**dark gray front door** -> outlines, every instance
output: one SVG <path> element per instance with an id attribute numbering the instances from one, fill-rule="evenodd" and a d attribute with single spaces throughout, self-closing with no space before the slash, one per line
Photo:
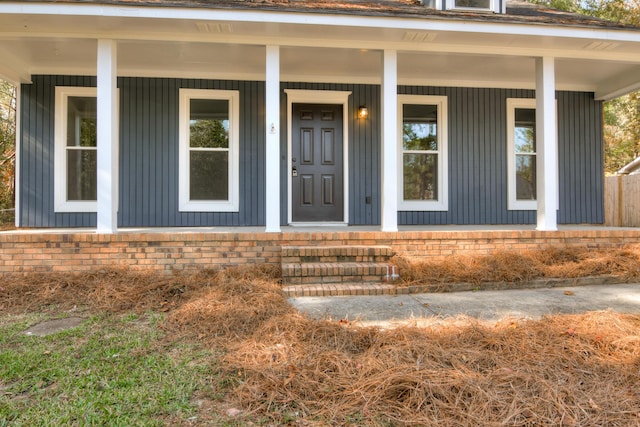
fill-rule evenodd
<path id="1" fill-rule="evenodd" d="M 343 194 L 343 134 L 342 105 L 320 104 L 292 104 L 292 151 L 291 155 L 292 165 L 292 222 L 325 222 L 344 221 Z"/>

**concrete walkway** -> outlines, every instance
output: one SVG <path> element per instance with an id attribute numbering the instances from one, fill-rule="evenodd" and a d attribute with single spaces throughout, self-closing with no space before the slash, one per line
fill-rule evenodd
<path id="1" fill-rule="evenodd" d="M 440 323 L 464 315 L 484 321 L 494 322 L 506 318 L 523 318 L 536 319 L 549 314 L 570 314 L 611 309 L 615 312 L 640 314 L 640 283 L 616 285 L 598 285 L 536 289 L 441 293 L 377 296 L 357 296 L 301 297 L 289 298 L 290 303 L 299 310 L 314 318 L 346 319 L 365 326 L 374 325 L 387 327 L 407 323 L 421 325 Z"/>

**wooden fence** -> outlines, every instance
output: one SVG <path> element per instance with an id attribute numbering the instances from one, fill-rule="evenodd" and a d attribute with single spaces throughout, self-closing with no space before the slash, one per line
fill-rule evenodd
<path id="1" fill-rule="evenodd" d="M 640 174 L 634 175 L 622 175 L 605 177 L 605 225 L 617 227 L 640 227 Z"/>

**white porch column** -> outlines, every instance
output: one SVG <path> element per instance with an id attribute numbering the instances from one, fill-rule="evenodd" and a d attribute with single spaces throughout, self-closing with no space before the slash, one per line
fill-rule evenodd
<path id="1" fill-rule="evenodd" d="M 113 40 L 106 40 L 100 39 L 98 43 L 97 68 L 97 215 L 97 233 L 117 233 L 118 181 L 118 142 L 117 69 L 117 42 Z"/>
<path id="2" fill-rule="evenodd" d="M 280 123 L 280 53 L 279 46 L 266 46 L 266 96 L 265 109 L 266 131 L 266 165 L 265 169 L 266 179 L 265 197 L 266 201 L 266 232 L 280 232 L 280 131 L 279 127 Z"/>
<path id="3" fill-rule="evenodd" d="M 383 55 L 383 69 L 381 98 L 382 112 L 381 119 L 382 143 L 381 170 L 382 186 L 381 203 L 382 207 L 381 216 L 381 230 L 387 232 L 398 231 L 397 221 L 398 189 L 397 151 L 398 126 L 397 73 L 397 50 L 384 50 Z"/>
<path id="4" fill-rule="evenodd" d="M 548 231 L 557 230 L 558 173 L 557 168 L 557 130 L 555 92 L 555 60 L 551 57 L 536 58 L 536 117 L 537 179 L 536 183 L 537 195 L 537 229 Z"/>

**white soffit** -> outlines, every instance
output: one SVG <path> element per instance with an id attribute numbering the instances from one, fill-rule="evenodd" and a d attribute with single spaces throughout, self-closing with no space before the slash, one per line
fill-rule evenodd
<path id="1" fill-rule="evenodd" d="M 315 46 L 402 50 L 406 48 L 418 50 L 467 53 L 481 53 L 529 56 L 545 54 L 553 56 L 567 57 L 640 61 L 640 31 L 611 30 L 524 24 L 502 24 L 487 22 L 470 22 L 421 18 L 411 19 L 334 15 L 174 8 L 101 6 L 82 4 L 64 5 L 51 3 L 41 4 L 0 4 L 0 38 L 21 37 L 49 37 L 53 34 L 68 38 L 114 38 L 134 40 L 197 41 L 266 45 Z M 40 12 L 30 16 L 27 11 Z"/>
<path id="2" fill-rule="evenodd" d="M 556 79 L 559 89 L 600 91 L 604 97 L 635 85 L 632 72 L 640 63 L 640 31 L 629 31 L 525 25 L 415 19 L 355 17 L 317 14 L 295 14 L 167 8 L 126 8 L 98 5 L 24 4 L 0 4 L 0 49 L 10 61 L 0 59 L 0 73 L 24 80 L 32 73 L 95 74 L 96 39 L 113 37 L 119 40 L 118 59 L 120 75 L 145 76 L 264 79 L 264 45 L 270 43 L 282 46 L 281 71 L 282 80 L 369 83 L 380 83 L 380 53 L 382 49 L 399 50 L 399 80 L 401 84 L 420 84 L 501 87 L 533 87 L 533 58 L 540 55 L 557 57 Z M 44 14 L 28 14 L 37 10 Z"/>

